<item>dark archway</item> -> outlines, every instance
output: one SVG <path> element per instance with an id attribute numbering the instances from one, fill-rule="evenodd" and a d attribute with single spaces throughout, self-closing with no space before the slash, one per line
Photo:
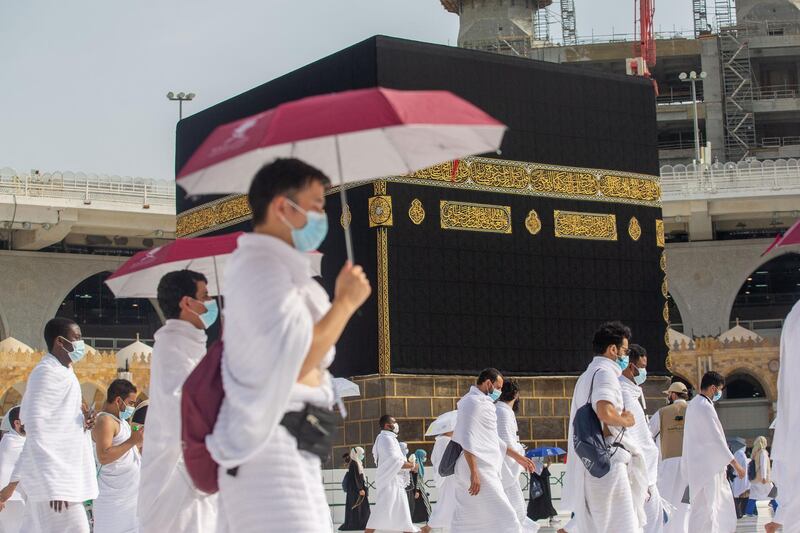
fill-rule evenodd
<path id="1" fill-rule="evenodd" d="M 81 327 L 83 335 L 87 342 L 99 350 L 121 348 L 136 339 L 137 335 L 143 340 L 151 340 L 155 331 L 161 326 L 160 318 L 148 299 L 134 298 L 116 299 L 104 282 L 111 272 L 102 272 L 87 278 L 71 290 L 60 305 L 57 315 L 75 320 Z"/>
<path id="2" fill-rule="evenodd" d="M 681 332 L 686 333 L 684 330 L 683 321 L 679 308 L 671 294 L 672 293 L 668 293 L 667 302 L 669 310 L 670 326 L 677 331 Z"/>
<path id="3" fill-rule="evenodd" d="M 727 377 L 724 392 L 725 399 L 762 399 L 767 397 L 764 389 L 757 379 L 751 375 L 746 373 L 737 373 Z"/>
<path id="4" fill-rule="evenodd" d="M 733 326 L 738 318 L 744 327 L 753 330 L 779 330 L 782 326 L 782 321 L 800 298 L 800 254 L 790 253 L 775 258 L 762 265 L 749 275 L 738 292 L 730 316 L 730 321 Z"/>

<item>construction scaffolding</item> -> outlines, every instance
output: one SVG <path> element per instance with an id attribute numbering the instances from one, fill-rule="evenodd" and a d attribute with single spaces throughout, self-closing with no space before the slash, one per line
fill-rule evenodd
<path id="1" fill-rule="evenodd" d="M 562 38 L 564 46 L 577 45 L 576 18 L 574 0 L 560 0 L 560 9 L 562 29 Z"/>
<path id="2" fill-rule="evenodd" d="M 533 15 L 533 40 L 542 43 L 550 43 L 550 18 L 549 13 L 546 7 L 543 6 L 536 9 Z"/>
<path id="3" fill-rule="evenodd" d="M 753 110 L 753 79 L 749 48 L 746 40 L 738 35 L 735 28 L 729 28 L 719 32 L 719 44 L 724 86 L 725 142 L 726 159 L 730 161 L 738 161 L 750 157 L 756 142 L 755 120 Z"/>
<path id="4" fill-rule="evenodd" d="M 692 0 L 694 27 L 694 34 L 695 38 L 699 37 L 701 34 L 709 32 L 710 28 L 708 24 L 708 17 L 706 0 Z"/>
<path id="5" fill-rule="evenodd" d="M 721 32 L 723 28 L 731 27 L 736 24 L 735 9 L 735 0 L 714 0 L 715 4 L 715 14 L 717 29 Z"/>

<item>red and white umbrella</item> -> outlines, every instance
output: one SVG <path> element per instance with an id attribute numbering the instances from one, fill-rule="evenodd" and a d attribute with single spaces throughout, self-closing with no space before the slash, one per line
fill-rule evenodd
<path id="1" fill-rule="evenodd" d="M 403 91 L 376 87 L 309 97 L 280 105 L 273 109 L 216 128 L 195 152 L 177 175 L 177 183 L 192 195 L 246 193 L 254 175 L 261 166 L 279 157 L 296 157 L 318 168 L 338 184 L 390 176 L 400 176 L 446 161 L 498 150 L 507 127 L 474 105 L 447 91 Z"/>
<path id="2" fill-rule="evenodd" d="M 113 273 L 105 282 L 117 298 L 131 297 L 140 298 L 157 298 L 157 286 L 163 275 L 176 270 L 188 269 L 204 274 L 208 280 L 208 290 L 210 295 L 219 295 L 221 291 L 220 287 L 227 259 L 237 246 L 237 241 L 243 231 L 218 236 L 178 239 L 166 245 L 137 253 Z M 321 276 L 321 266 L 322 254 L 314 252 L 310 254 L 313 275 Z"/>
<path id="3" fill-rule="evenodd" d="M 339 184 L 391 176 L 405 175 L 442 162 L 498 150 L 507 127 L 464 99 L 446 91 L 402 91 L 377 87 L 309 97 L 280 105 L 274 109 L 218 127 L 195 152 L 175 178 L 190 195 L 247 193 L 254 174 L 261 166 L 280 157 L 295 157 L 317 167 Z M 354 260 L 349 226 L 344 232 L 348 259 Z M 346 204 L 345 188 L 341 186 L 342 205 Z"/>

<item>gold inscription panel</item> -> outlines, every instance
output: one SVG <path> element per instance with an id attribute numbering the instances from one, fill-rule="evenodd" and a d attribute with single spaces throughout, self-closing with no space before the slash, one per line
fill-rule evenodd
<path id="1" fill-rule="evenodd" d="M 511 211 L 511 206 L 504 206 L 448 201 L 440 200 L 440 217 L 442 229 L 488 232 L 508 234 L 512 234 Z"/>
<path id="2" fill-rule="evenodd" d="M 610 214 L 601 214 L 585 213 L 554 210 L 554 218 L 555 236 L 561 238 L 566 238 L 613 241 L 617 241 L 616 215 Z"/>

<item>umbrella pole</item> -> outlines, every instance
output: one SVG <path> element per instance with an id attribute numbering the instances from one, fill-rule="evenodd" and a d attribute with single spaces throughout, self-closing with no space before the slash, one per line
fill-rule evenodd
<path id="1" fill-rule="evenodd" d="M 216 256 L 212 256 L 213 263 L 214 267 L 214 273 L 217 292 L 216 298 L 219 309 L 222 310 L 223 306 L 221 296 L 221 290 L 219 282 L 217 264 L 216 260 Z M 221 326 L 224 326 L 224 314 L 220 311 L 219 317 Z"/>
<path id="2" fill-rule="evenodd" d="M 337 164 L 339 177 L 341 204 L 341 211 L 343 216 L 347 207 L 347 199 L 344 182 L 338 135 L 334 136 L 337 160 Z M 351 264 L 355 264 L 354 257 L 350 224 L 344 225 L 344 226 L 344 229 L 345 242 L 347 257 Z"/>

